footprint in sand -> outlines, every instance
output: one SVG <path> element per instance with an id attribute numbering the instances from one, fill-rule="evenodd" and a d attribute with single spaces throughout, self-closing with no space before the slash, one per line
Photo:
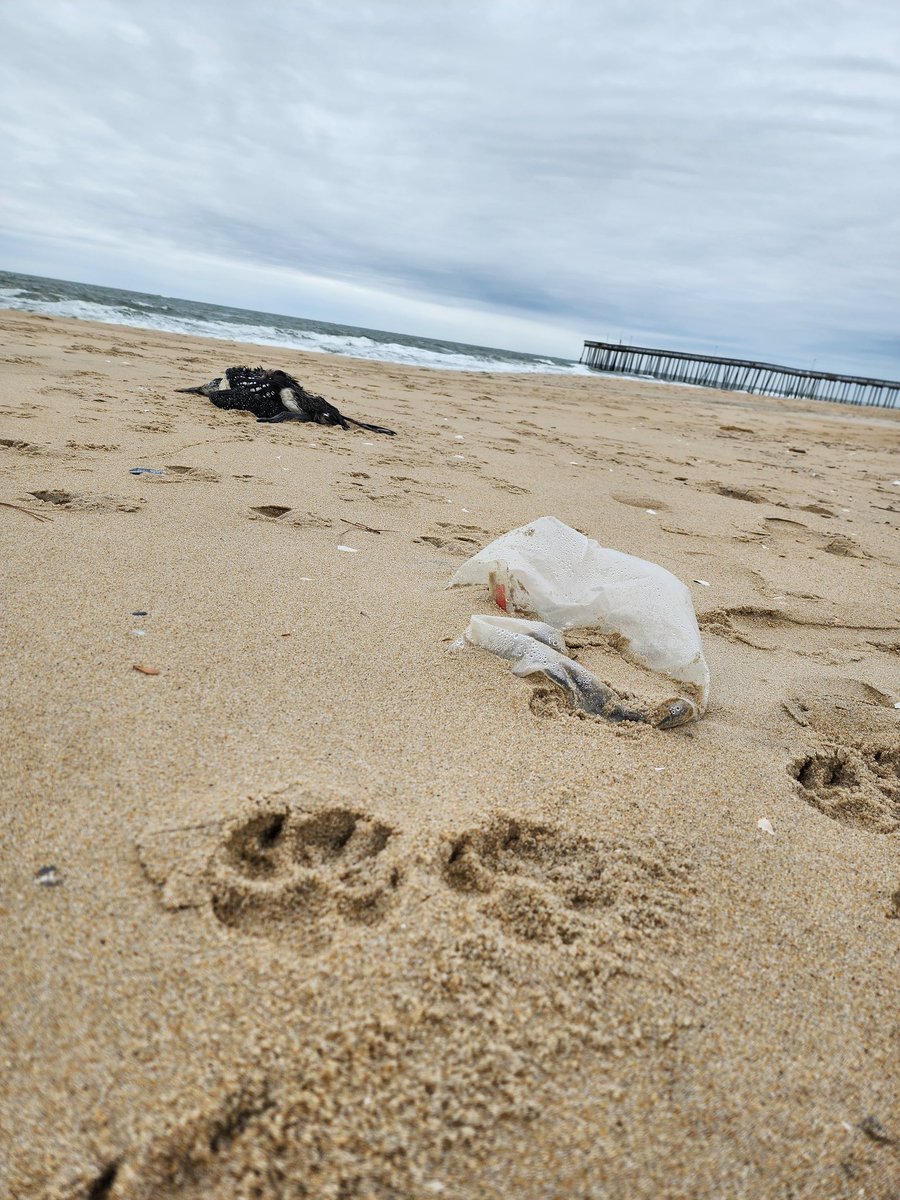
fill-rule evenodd
<path id="1" fill-rule="evenodd" d="M 232 825 L 210 865 L 210 894 L 213 914 L 225 926 L 244 934 L 281 939 L 301 954 L 314 954 L 330 942 L 334 927 L 340 923 L 373 924 L 384 916 L 401 876 L 393 855 L 384 853 L 395 833 L 388 825 L 363 813 L 339 807 L 310 812 L 284 806 L 267 808 Z"/>
<path id="2" fill-rule="evenodd" d="M 517 453 L 521 443 L 520 438 L 516 437 L 495 437 L 494 439 L 485 441 L 484 445 L 492 449 L 507 453 Z"/>
<path id="3" fill-rule="evenodd" d="M 794 721 L 814 734 L 809 746 L 788 765 L 789 775 L 796 781 L 801 798 L 827 816 L 843 824 L 885 835 L 900 830 L 900 720 L 887 695 L 873 686 L 857 680 L 835 681 L 828 690 L 822 689 L 791 697 L 782 704 Z"/>
<path id="4" fill-rule="evenodd" d="M 900 750 L 896 747 L 872 745 L 846 745 L 832 743 L 794 761 L 788 770 L 798 784 L 802 798 L 827 816 L 844 824 L 881 834 L 890 834 L 900 829 Z"/>
<path id="5" fill-rule="evenodd" d="M 0 405 L 0 415 L 22 419 L 33 419 L 36 414 L 43 406 L 35 405 L 28 406 L 29 411 L 21 405 L 15 408 L 8 406 Z"/>
<path id="6" fill-rule="evenodd" d="M 401 491 L 376 491 L 363 492 L 364 497 L 372 503 L 383 507 L 394 508 L 402 508 L 409 507 L 411 502 L 407 494 Z M 359 497 L 349 497 L 343 496 L 342 499 L 350 501 Z"/>
<path id="7" fill-rule="evenodd" d="M 502 491 L 514 495 L 531 495 L 530 489 L 502 479 L 486 477 L 485 481 L 496 490 Z"/>
<path id="8" fill-rule="evenodd" d="M 750 435 L 756 439 L 756 431 L 749 428 L 730 424 L 723 424 L 718 426 L 718 432 L 714 436 L 721 437 L 734 437 L 734 435 Z"/>
<path id="9" fill-rule="evenodd" d="M 432 532 L 413 539 L 415 543 L 430 545 L 454 555 L 470 556 L 490 540 L 490 535 L 478 526 L 471 525 L 437 522 Z"/>
<path id="10" fill-rule="evenodd" d="M 273 505 L 262 505 L 250 508 L 249 515 L 251 520 L 265 519 L 291 525 L 299 528 L 328 529 L 333 527 L 335 523 L 332 518 L 311 512 L 304 513 L 293 510 L 289 506 Z M 283 519 L 290 514 L 290 520 Z"/>
<path id="11" fill-rule="evenodd" d="M 360 471 L 352 471 L 342 474 L 342 486 L 350 491 L 340 494 L 340 499 L 345 502 L 354 502 L 363 498 L 375 504 L 390 507 L 407 507 L 410 503 L 407 489 L 389 490 L 380 490 L 384 485 L 373 479 L 368 472 Z"/>
<path id="12" fill-rule="evenodd" d="M 835 512 L 823 504 L 815 503 L 800 506 L 800 511 L 803 511 L 830 518 L 835 517 Z"/>
<path id="13" fill-rule="evenodd" d="M 754 649 L 771 651 L 776 648 L 771 639 L 773 632 L 780 631 L 786 623 L 782 610 L 749 604 L 726 607 L 718 607 L 698 614 L 698 625 L 704 635 L 713 635 L 730 642 L 749 646 Z"/>
<path id="14" fill-rule="evenodd" d="M 107 347 L 103 347 L 88 343 L 74 343 L 69 345 L 69 350 L 85 353 L 99 354 L 108 358 L 115 357 L 136 357 L 141 358 L 146 357 L 138 351 L 132 343 L 113 344 Z"/>
<path id="15" fill-rule="evenodd" d="M 433 502 L 442 502 L 446 499 L 446 495 L 441 489 L 447 486 L 446 482 L 429 485 L 413 477 L 402 475 L 390 475 L 390 483 L 397 485 L 397 492 L 407 503 L 410 496 L 419 496 Z"/>
<path id="16" fill-rule="evenodd" d="M 836 534 L 825 541 L 823 548 L 827 553 L 842 557 L 863 558 L 870 558 L 869 554 L 858 545 L 851 537 L 841 534 Z"/>
<path id="17" fill-rule="evenodd" d="M 159 888 L 158 899 L 165 909 L 208 908 L 226 926 L 261 935 L 290 938 L 294 943 L 324 945 L 331 935 L 319 926 L 321 919 L 371 923 L 382 915 L 401 875 L 395 855 L 395 831 L 384 823 L 339 802 L 318 809 L 314 799 L 299 805 L 273 799 L 250 803 L 231 819 L 220 814 L 220 804 L 199 804 L 194 822 L 148 826 L 137 840 L 138 857 L 147 878 Z"/>
<path id="18" fill-rule="evenodd" d="M 51 452 L 49 446 L 44 446 L 17 439 L 9 438 L 0 438 L 0 447 L 7 449 L 16 451 L 27 456 L 36 456 L 46 454 Z"/>
<path id="19" fill-rule="evenodd" d="M 219 482 L 221 477 L 218 473 L 208 468 L 179 465 L 166 465 L 165 469 L 173 481 L 200 482 Z"/>
<path id="20" fill-rule="evenodd" d="M 667 512 L 670 506 L 666 503 L 655 498 L 639 495 L 613 493 L 611 498 L 624 505 L 652 512 Z"/>
<path id="21" fill-rule="evenodd" d="M 122 500 L 106 495 L 90 495 L 70 492 L 62 490 L 42 490 L 29 493 L 38 501 L 71 511 L 92 512 L 137 512 L 142 508 L 143 500 Z"/>
<path id="22" fill-rule="evenodd" d="M 703 490 L 729 498 L 755 504 L 768 503 L 782 505 L 781 499 L 772 492 L 764 492 L 757 488 L 723 484 L 715 481 L 711 481 L 700 486 Z"/>
<path id="23" fill-rule="evenodd" d="M 748 539 L 783 548 L 789 551 L 798 546 L 812 552 L 820 551 L 841 557 L 866 559 L 871 556 L 849 535 L 838 533 L 820 533 L 812 529 L 804 523 L 787 517 L 766 517 L 757 531 L 748 533 Z"/>
<path id="24" fill-rule="evenodd" d="M 172 424 L 161 420 L 153 420 L 130 427 L 132 432 L 141 433 L 168 433 L 172 432 L 173 428 Z"/>
<path id="25" fill-rule="evenodd" d="M 262 505 L 250 508 L 250 519 L 257 519 L 261 517 L 272 520 L 279 520 L 292 511 L 289 506 L 271 505 Z"/>
<path id="26" fill-rule="evenodd" d="M 440 850 L 440 871 L 445 882 L 459 892 L 481 898 L 481 909 L 517 937 L 532 942 L 571 944 L 582 940 L 593 946 L 667 927 L 685 910 L 694 891 L 689 863 L 656 842 L 600 841 L 559 832 L 544 826 L 502 815 L 484 826 L 447 840 Z"/>

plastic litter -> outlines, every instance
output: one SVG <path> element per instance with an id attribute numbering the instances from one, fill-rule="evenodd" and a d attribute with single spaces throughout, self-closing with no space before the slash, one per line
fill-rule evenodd
<path id="1" fill-rule="evenodd" d="M 41 868 L 35 872 L 34 881 L 38 886 L 49 887 L 53 887 L 60 886 L 63 881 L 62 876 L 57 867 L 53 865 L 49 865 Z"/>
<path id="2" fill-rule="evenodd" d="M 767 818 L 763 817 L 758 820 L 757 825 L 758 829 L 771 835 L 775 833 L 774 829 L 770 822 Z"/>
<path id="3" fill-rule="evenodd" d="M 129 473 L 136 476 L 143 475 L 149 475 L 162 476 L 167 473 L 165 470 L 146 467 L 129 468 Z"/>
<path id="4" fill-rule="evenodd" d="M 659 565 L 604 547 L 553 517 L 543 517 L 497 538 L 460 567 L 449 585 L 487 584 L 495 603 L 506 613 L 534 614 L 555 631 L 590 628 L 618 636 L 623 653 L 642 665 L 687 686 L 694 699 L 678 698 L 686 706 L 680 722 L 703 714 L 709 699 L 709 671 L 689 590 L 680 580 Z M 494 646 L 513 647 L 508 637 L 519 636 L 516 674 L 529 674 L 541 669 L 571 694 L 582 693 L 586 699 L 593 688 L 606 686 L 569 658 L 564 664 L 547 659 L 543 666 L 536 665 L 546 653 L 540 647 L 554 645 L 527 630 L 484 624 L 497 619 L 478 617 L 471 622 L 466 638 L 505 657 L 513 656 Z"/>
<path id="5" fill-rule="evenodd" d="M 466 632 L 466 641 L 480 645 L 505 658 L 513 660 L 519 659 L 523 653 L 531 649 L 528 640 L 534 640 L 562 654 L 567 650 L 564 638 L 559 629 L 542 622 L 490 615 L 477 615 L 472 617 Z"/>
<path id="6" fill-rule="evenodd" d="M 574 707 L 588 714 L 602 717 L 613 722 L 632 721 L 647 723 L 663 729 L 673 728 L 695 718 L 699 714 L 696 704 L 684 697 L 672 698 L 653 708 L 626 701 L 594 674 L 565 654 L 566 645 L 560 631 L 545 623 L 490 615 L 473 615 L 465 633 L 466 640 L 513 662 L 513 674 L 523 678 L 541 672 L 562 690 Z"/>

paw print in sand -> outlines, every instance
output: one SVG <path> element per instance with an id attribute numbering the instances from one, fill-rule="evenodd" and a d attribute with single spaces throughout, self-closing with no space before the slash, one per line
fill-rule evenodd
<path id="1" fill-rule="evenodd" d="M 843 679 L 807 689 L 782 701 L 785 712 L 813 737 L 787 767 L 796 782 L 801 798 L 830 818 L 847 825 L 885 835 L 900 830 L 900 749 L 898 745 L 898 724 L 892 696 L 862 679 Z"/>
<path id="2" fill-rule="evenodd" d="M 861 744 L 845 745 L 835 743 L 821 748 L 795 761 L 790 768 L 790 773 L 798 783 L 803 799 L 829 817 L 844 824 L 878 833 L 892 833 L 900 829 L 900 750 L 894 747 Z"/>
<path id="3" fill-rule="evenodd" d="M 302 953 L 315 953 L 329 942 L 335 922 L 374 923 L 384 915 L 401 873 L 384 852 L 395 831 L 374 818 L 342 807 L 311 812 L 274 806 L 242 820 L 228 832 L 212 862 L 210 875 L 212 911 L 222 924 L 246 934 L 287 940 Z"/>
<path id="4" fill-rule="evenodd" d="M 690 880 L 690 865 L 654 841 L 642 844 L 600 840 L 564 833 L 531 822 L 500 816 L 479 829 L 469 831 L 443 843 L 439 865 L 445 882 L 457 891 L 484 898 L 484 910 L 513 934 L 528 941 L 570 944 L 587 938 L 595 945 L 669 926 L 674 916 L 685 909 L 694 889 Z"/>

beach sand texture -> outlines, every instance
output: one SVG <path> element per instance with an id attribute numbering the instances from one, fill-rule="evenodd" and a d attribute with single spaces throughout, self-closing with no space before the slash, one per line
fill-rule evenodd
<path id="1" fill-rule="evenodd" d="M 0 1196 L 77 1200 L 231 1197 L 391 1198 L 896 1198 L 900 1193 L 900 794 L 898 562 L 900 414 L 581 376 L 454 374 L 4 312 L 0 425 L 3 616 L 3 823 L 0 841 Z M 713 680 L 705 719 L 671 732 L 574 716 L 548 686 L 515 678 L 504 661 L 476 649 L 449 650 L 473 613 L 491 611 L 486 593 L 444 586 L 462 561 L 499 534 L 548 513 L 613 548 L 661 563 L 691 587 Z M 176 391 L 242 362 L 283 367 L 351 415 L 398 429 L 396 438 L 291 423 L 269 426 Z M 582 662 L 614 685 L 639 691 L 653 684 L 596 636 L 570 640 Z"/>

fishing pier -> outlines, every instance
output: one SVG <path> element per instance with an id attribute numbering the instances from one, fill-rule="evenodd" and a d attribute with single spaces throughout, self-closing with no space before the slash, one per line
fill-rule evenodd
<path id="1" fill-rule="evenodd" d="M 767 395 L 825 400 L 840 403 L 895 408 L 900 400 L 900 382 L 799 369 L 746 360 L 740 360 L 586 340 L 580 361 L 592 369 L 613 374 L 636 376 L 689 385 Z"/>

